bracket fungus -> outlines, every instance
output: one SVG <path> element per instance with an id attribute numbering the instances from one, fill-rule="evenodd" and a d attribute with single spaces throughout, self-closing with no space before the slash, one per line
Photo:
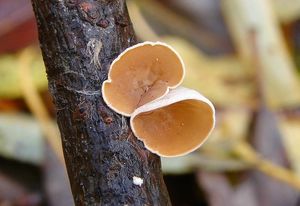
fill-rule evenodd
<path id="1" fill-rule="evenodd" d="M 126 116 L 130 116 L 130 124 L 133 132 L 137 138 L 144 142 L 145 147 L 152 152 L 165 157 L 172 157 L 184 155 L 200 147 L 207 138 L 214 127 L 215 121 L 215 110 L 213 104 L 206 98 L 194 90 L 178 86 L 182 83 L 185 74 L 185 70 L 183 62 L 181 58 L 174 49 L 164 43 L 158 42 L 143 42 L 127 49 L 115 59 L 110 67 L 108 78 L 102 85 L 102 90 L 103 98 L 107 105 L 116 112 Z"/>

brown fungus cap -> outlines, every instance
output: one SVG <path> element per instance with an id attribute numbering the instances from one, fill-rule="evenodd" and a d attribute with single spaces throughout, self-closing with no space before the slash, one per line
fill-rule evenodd
<path id="1" fill-rule="evenodd" d="M 112 64 L 109 71 L 108 78 L 102 85 L 102 90 L 103 98 L 109 107 L 118 113 L 131 117 L 130 122 L 132 130 L 137 138 L 144 142 L 145 147 L 152 152 L 165 157 L 174 157 L 184 155 L 195 150 L 203 144 L 214 127 L 215 123 L 215 109 L 210 101 L 196 91 L 182 87 L 178 87 L 181 83 L 184 77 L 185 71 L 183 63 L 179 55 L 169 46 L 163 43 L 158 42 L 154 43 L 150 42 L 145 42 L 126 49 Z"/>
<path id="2" fill-rule="evenodd" d="M 131 127 L 137 138 L 144 142 L 146 148 L 152 152 L 165 157 L 172 157 L 181 156 L 191 152 L 200 147 L 204 142 L 214 127 L 215 123 L 215 110 L 211 102 L 206 98 L 197 92 L 193 90 L 182 87 L 175 88 L 177 89 L 172 90 L 165 96 L 142 106 L 135 110 L 131 117 Z"/>
<path id="3" fill-rule="evenodd" d="M 110 67 L 108 78 L 102 85 L 102 92 L 104 100 L 110 108 L 119 113 L 126 116 L 130 116 L 134 111 L 134 110 L 143 105 L 154 100 L 162 97 L 168 93 L 169 89 L 177 87 L 182 81 L 184 77 L 184 66 L 182 61 L 178 54 L 169 46 L 163 43 L 157 42 L 143 42 L 127 49 L 116 59 L 115 59 Z"/>

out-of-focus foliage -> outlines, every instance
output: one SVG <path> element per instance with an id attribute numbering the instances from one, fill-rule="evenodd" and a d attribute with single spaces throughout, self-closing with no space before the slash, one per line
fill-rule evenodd
<path id="1" fill-rule="evenodd" d="M 188 87 L 195 89 L 212 99 L 217 106 L 226 107 L 238 107 L 236 106 L 254 107 L 256 102 L 256 88 L 253 75 L 253 71 L 251 71 L 247 65 L 234 56 L 216 57 L 209 57 L 205 55 L 198 49 L 183 39 L 171 37 L 163 37 L 162 41 L 166 42 L 174 47 L 182 57 L 186 67 L 186 76 L 183 84 Z"/>
<path id="2" fill-rule="evenodd" d="M 298 0 L 271 0 L 273 1 L 274 9 L 275 12 L 280 21 L 286 23 L 294 21 L 300 18 L 300 1 Z"/>
<path id="3" fill-rule="evenodd" d="M 5 157 L 35 164 L 40 164 L 43 162 L 44 142 L 42 137 L 42 133 L 37 121 L 31 116 L 27 114 L 15 113 L 0 113 L 0 155 Z"/>
<path id="4" fill-rule="evenodd" d="M 291 117 L 289 118 L 282 115 L 279 115 L 279 127 L 283 136 L 283 140 L 287 153 L 289 159 L 293 168 L 299 177 L 300 177 L 300 152 L 299 148 L 300 142 L 300 118 L 298 117 Z"/>
<path id="5" fill-rule="evenodd" d="M 275 109 L 279 109 L 285 107 L 291 107 L 300 105 L 300 86 L 299 77 L 296 72 L 295 64 L 292 60 L 287 50 L 287 46 L 284 42 L 283 35 L 278 24 L 277 19 L 272 10 L 272 6 L 269 0 L 254 0 L 250 1 L 238 0 L 223 0 L 222 5 L 224 15 L 237 49 L 240 55 L 240 59 L 252 67 L 257 72 L 257 76 L 260 78 L 259 83 L 265 100 L 269 107 Z"/>
<path id="6" fill-rule="evenodd" d="M 12 54 L 0 55 L 0 98 L 12 99 L 16 98 L 20 98 L 22 95 L 20 84 L 22 80 L 22 76 L 20 75 L 18 54 L 14 55 Z M 37 48 L 33 48 L 29 50 L 31 50 L 32 60 L 30 65 L 31 71 L 31 75 L 33 79 L 33 83 L 38 90 L 47 90 L 47 81 L 44 64 L 40 53 Z"/>

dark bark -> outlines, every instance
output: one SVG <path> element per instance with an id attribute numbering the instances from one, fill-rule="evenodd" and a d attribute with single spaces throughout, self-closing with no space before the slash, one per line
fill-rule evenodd
<path id="1" fill-rule="evenodd" d="M 118 54 L 128 47 L 136 43 L 134 32 L 127 11 L 125 0 L 32 0 L 38 26 L 40 42 L 49 82 L 49 88 L 54 100 L 57 111 L 57 119 L 61 134 L 65 159 L 74 199 L 76 205 L 170 205 L 168 194 L 162 177 L 159 157 L 152 154 L 144 148 L 143 144 L 134 137 L 128 124 L 128 119 L 111 111 L 105 104 L 101 96 L 101 84 L 107 77 L 109 65 Z M 141 177 L 144 181 L 141 187 L 133 184 L 133 176 Z"/>

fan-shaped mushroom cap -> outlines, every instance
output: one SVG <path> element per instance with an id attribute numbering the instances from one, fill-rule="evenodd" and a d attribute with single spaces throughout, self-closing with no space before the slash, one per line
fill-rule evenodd
<path id="1" fill-rule="evenodd" d="M 211 102 L 206 98 L 197 92 L 193 90 L 182 87 L 179 87 L 171 91 L 162 98 L 155 100 L 136 109 L 132 115 L 130 121 L 132 129 L 137 138 L 144 142 L 146 148 L 152 152 L 162 156 L 169 157 L 180 156 L 188 153 L 200 147 L 207 138 L 214 126 L 215 122 L 215 110 Z"/>
<path id="2" fill-rule="evenodd" d="M 155 43 L 149 42 L 138 44 L 125 50 L 118 58 L 114 60 L 109 70 L 108 79 L 103 83 L 102 90 L 103 97 L 108 106 L 117 112 L 126 116 L 130 116 L 136 108 L 163 96 L 167 93 L 169 89 L 177 87 L 182 81 L 184 77 L 184 66 L 182 61 L 178 54 L 169 46 L 163 43 L 157 42 Z"/>

